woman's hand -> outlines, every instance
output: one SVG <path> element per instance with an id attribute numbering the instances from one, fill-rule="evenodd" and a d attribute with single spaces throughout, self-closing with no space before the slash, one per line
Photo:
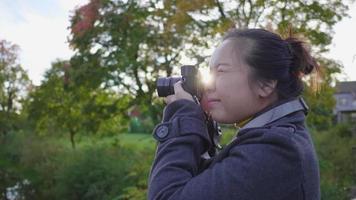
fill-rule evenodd
<path id="1" fill-rule="evenodd" d="M 166 104 L 169 104 L 177 100 L 182 99 L 186 99 L 194 102 L 192 95 L 185 91 L 182 87 L 182 83 L 183 82 L 179 81 L 178 82 L 174 84 L 174 90 L 175 94 L 167 96 L 165 99 Z"/>

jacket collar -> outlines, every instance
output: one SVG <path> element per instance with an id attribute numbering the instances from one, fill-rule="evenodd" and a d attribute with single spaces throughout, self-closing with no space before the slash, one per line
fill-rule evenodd
<path id="1" fill-rule="evenodd" d="M 241 132 L 243 132 L 250 129 L 264 127 L 274 125 L 281 123 L 298 123 L 302 122 L 303 123 L 308 110 L 308 107 L 302 98 L 294 98 L 278 102 L 256 114 L 251 120 L 240 129 Z"/>

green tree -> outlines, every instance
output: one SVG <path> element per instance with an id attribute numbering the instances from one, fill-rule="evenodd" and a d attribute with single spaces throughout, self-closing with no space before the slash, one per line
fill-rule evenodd
<path id="1" fill-rule="evenodd" d="M 289 0 L 285 1 L 266 1 L 262 0 L 248 1 L 244 0 L 233 2 L 220 0 L 203 0 L 185 1 L 181 0 L 167 1 L 158 0 L 144 1 L 130 1 L 92 0 L 87 4 L 77 9 L 71 19 L 71 31 L 70 42 L 77 53 L 71 58 L 71 63 L 75 68 L 72 78 L 80 84 L 86 84 L 92 88 L 115 89 L 119 92 L 131 95 L 136 98 L 127 106 L 140 105 L 141 109 L 151 114 L 151 118 L 158 121 L 163 104 L 156 103 L 155 82 L 158 76 L 170 76 L 180 64 L 180 60 L 187 56 L 194 63 L 203 66 L 207 65 L 207 59 L 211 52 L 206 50 L 215 46 L 222 34 L 232 27 L 241 28 L 266 27 L 280 33 L 284 36 L 288 34 L 291 23 L 294 33 L 300 35 L 312 45 L 315 55 L 320 58 L 327 68 L 332 68 L 326 60 L 322 58 L 321 53 L 327 51 L 332 38 L 332 29 L 336 22 L 347 16 L 348 5 L 339 0 L 334 0 L 326 2 Z M 328 80 L 328 76 L 320 80 Z M 325 76 L 333 75 L 326 72 Z M 327 93 L 329 98 L 331 93 Z"/>
<path id="2" fill-rule="evenodd" d="M 340 73 L 342 66 L 335 61 L 325 58 L 321 58 L 319 62 L 321 66 L 325 66 L 322 69 L 320 78 L 312 79 L 309 82 L 309 87 L 308 84 L 305 88 L 304 95 L 308 104 L 310 108 L 310 111 L 307 117 L 307 122 L 309 127 L 315 129 L 320 130 L 324 130 L 330 128 L 333 124 L 334 120 L 334 116 L 333 111 L 336 102 L 334 97 L 333 97 L 335 90 L 332 85 L 336 82 L 335 74 Z M 313 84 L 312 81 L 318 81 L 318 84 Z M 319 88 L 313 88 L 317 86 Z"/>
<path id="3" fill-rule="evenodd" d="M 196 26 L 199 30 L 210 29 L 213 31 L 199 31 L 195 33 L 203 33 L 203 38 L 206 33 L 214 34 L 219 36 L 230 28 L 242 28 L 267 27 L 282 34 L 288 33 L 291 23 L 295 33 L 302 33 L 311 43 L 322 51 L 327 50 L 327 45 L 331 43 L 333 26 L 344 17 L 348 16 L 347 14 L 348 8 L 347 4 L 339 0 L 334 0 L 325 2 L 290 0 L 285 1 L 245 0 L 235 1 L 235 2 L 220 0 L 195 0 L 193 4 L 189 2 L 181 0 L 176 2 L 177 8 L 189 15 Z"/>
<path id="4" fill-rule="evenodd" d="M 76 10 L 72 18 L 71 33 L 70 43 L 78 52 L 71 58 L 71 63 L 75 68 L 73 75 L 74 79 L 80 84 L 86 84 L 90 88 L 114 89 L 121 93 L 127 94 L 134 97 L 134 98 L 127 107 L 139 106 L 141 111 L 147 115 L 155 121 L 158 121 L 163 104 L 155 103 L 155 81 L 159 75 L 164 76 L 170 76 L 173 71 L 173 66 L 180 66 L 179 62 L 181 54 L 184 49 L 183 38 L 187 36 L 189 28 L 183 27 L 188 22 L 183 22 L 178 27 L 171 15 L 174 14 L 173 10 L 167 10 L 173 4 L 168 1 L 164 3 L 163 8 L 158 8 L 154 2 L 141 3 L 136 1 L 104 1 L 92 0 L 86 5 Z"/>
<path id="5" fill-rule="evenodd" d="M 47 71 L 45 75 L 45 79 L 40 86 L 36 88 L 31 92 L 27 110 L 29 119 L 33 121 L 36 129 L 39 134 L 55 134 L 68 133 L 73 148 L 75 148 L 75 135 L 79 133 L 96 133 L 100 128 L 103 122 L 114 119 L 119 119 L 117 126 L 120 126 L 120 122 L 124 123 L 125 119 L 117 114 L 119 110 L 123 110 L 119 107 L 128 103 L 130 99 L 124 96 L 120 98 L 115 94 L 102 90 L 89 90 L 83 86 L 77 86 L 70 80 L 70 65 L 68 61 L 58 61 L 52 64 L 52 68 Z"/>
<path id="6" fill-rule="evenodd" d="M 21 108 L 21 101 L 25 98 L 27 90 L 31 83 L 25 70 L 21 66 L 18 61 L 18 55 L 19 47 L 12 43 L 5 40 L 0 40 L 0 131 L 3 135 L 15 128 L 19 119 L 19 112 Z"/>

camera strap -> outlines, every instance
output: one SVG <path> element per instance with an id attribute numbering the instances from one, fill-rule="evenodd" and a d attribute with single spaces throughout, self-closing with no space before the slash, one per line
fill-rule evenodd
<path id="1" fill-rule="evenodd" d="M 239 131 L 250 128 L 261 127 L 272 122 L 273 122 L 290 114 L 299 111 L 303 111 L 307 115 L 309 108 L 305 102 L 303 98 L 299 97 L 299 98 L 289 101 L 278 106 L 268 111 L 261 114 L 254 118 L 245 125 L 241 127 Z"/>

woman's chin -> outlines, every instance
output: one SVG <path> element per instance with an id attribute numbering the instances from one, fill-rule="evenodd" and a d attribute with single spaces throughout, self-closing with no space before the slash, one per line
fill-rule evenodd
<path id="1" fill-rule="evenodd" d="M 211 111 L 210 114 L 213 120 L 219 123 L 227 124 L 231 124 L 235 123 L 233 121 L 228 119 L 224 114 L 223 116 L 223 113 Z"/>

